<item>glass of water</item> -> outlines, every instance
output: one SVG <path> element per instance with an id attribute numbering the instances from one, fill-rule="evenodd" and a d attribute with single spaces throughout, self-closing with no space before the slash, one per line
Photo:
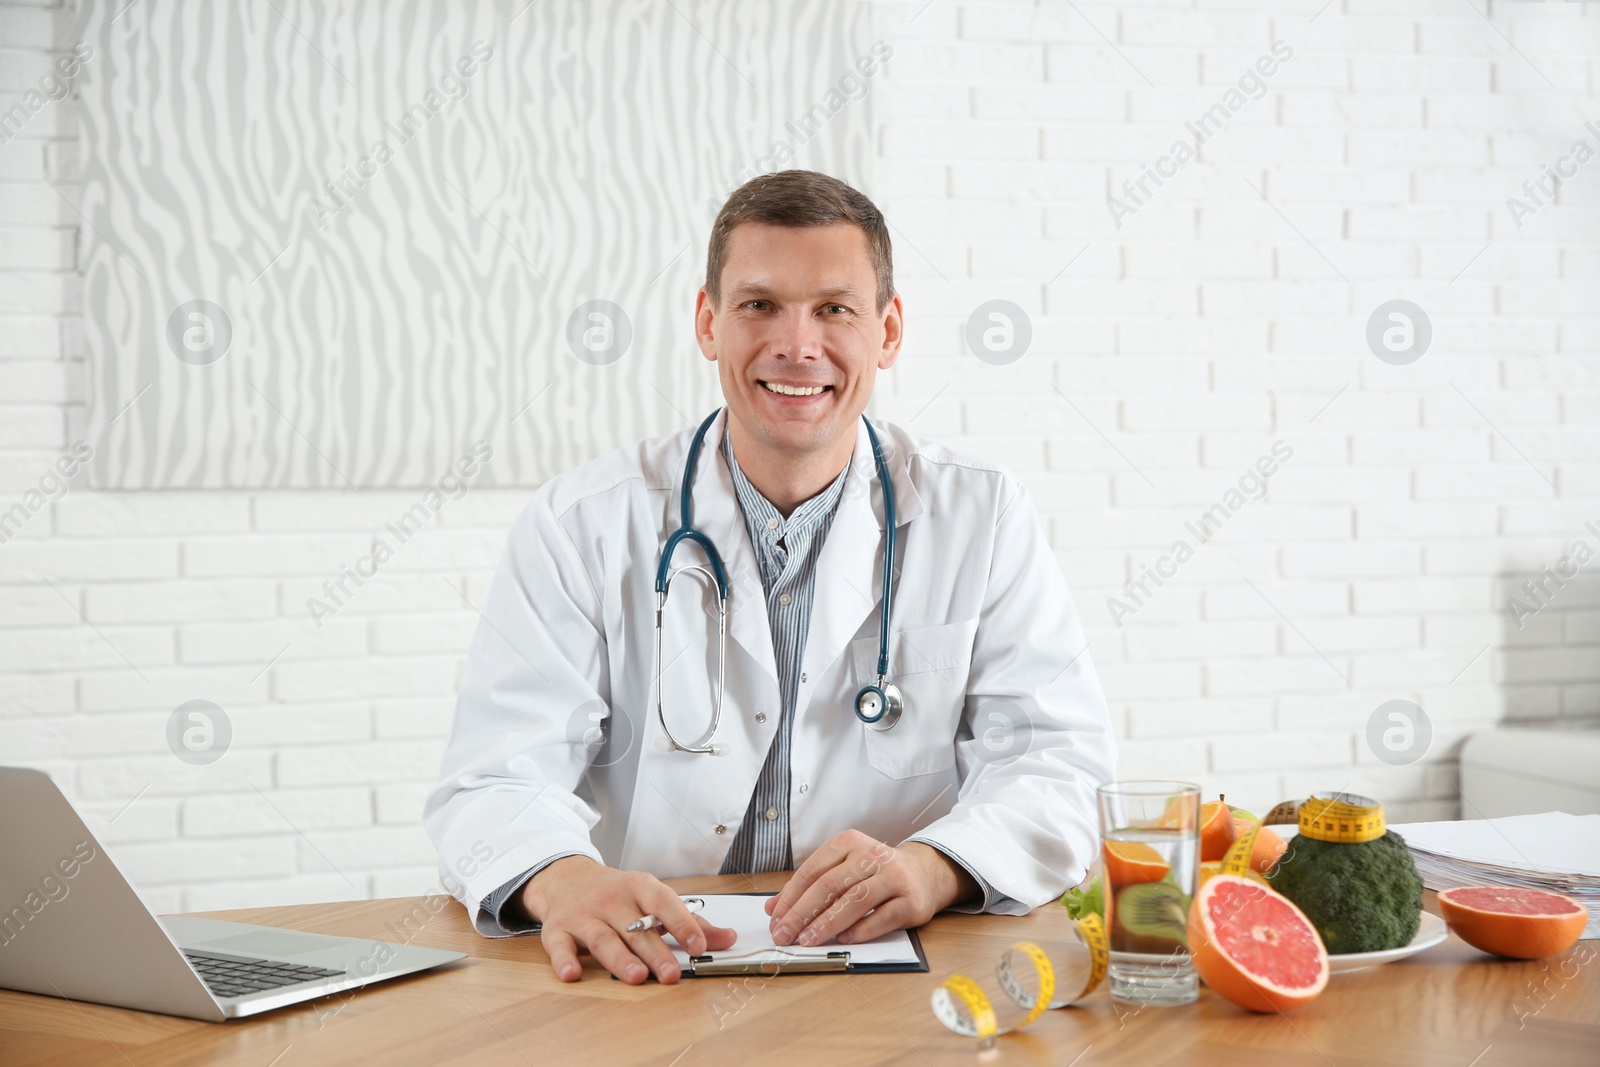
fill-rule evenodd
<path id="1" fill-rule="evenodd" d="M 1104 784 L 1098 791 L 1106 917 L 1110 944 L 1109 976 L 1111 996 L 1124 1002 L 1155 1006 L 1191 1003 L 1198 998 L 1198 983 L 1187 944 L 1187 916 L 1197 887 L 1199 786 L 1181 781 L 1121 781 Z"/>

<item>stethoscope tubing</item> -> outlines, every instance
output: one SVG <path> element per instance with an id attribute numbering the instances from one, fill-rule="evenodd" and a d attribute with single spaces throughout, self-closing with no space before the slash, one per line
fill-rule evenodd
<path id="1" fill-rule="evenodd" d="M 656 572 L 655 651 L 656 712 L 667 749 L 700 754 L 723 754 L 727 747 L 714 742 L 723 712 L 729 601 L 729 585 L 723 561 L 711 538 L 694 527 L 692 519 L 692 488 L 706 434 L 722 408 L 703 419 L 690 443 L 680 494 L 680 525 L 664 543 Z M 717 591 L 719 644 L 717 697 L 708 733 L 695 744 L 683 744 L 673 735 L 665 717 L 662 690 L 663 620 L 664 608 L 672 579 L 688 571 L 705 575 Z M 888 682 L 889 632 L 892 602 L 894 559 L 897 537 L 894 489 L 880 441 L 870 421 L 863 416 L 884 503 L 884 549 L 876 684 L 864 687 L 856 696 L 855 715 L 874 730 L 886 730 L 898 722 L 904 702 L 897 688 Z M 700 545 L 708 562 L 671 570 L 672 555 L 684 540 Z"/>
<path id="2" fill-rule="evenodd" d="M 888 675 L 889 635 L 894 557 L 897 538 L 895 495 L 884 455 L 877 436 L 870 422 L 863 416 L 874 458 L 876 468 L 882 490 L 885 517 L 884 550 L 877 673 L 881 685 Z"/>

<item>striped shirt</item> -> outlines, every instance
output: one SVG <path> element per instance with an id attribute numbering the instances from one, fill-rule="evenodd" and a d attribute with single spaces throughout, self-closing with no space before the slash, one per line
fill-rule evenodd
<path id="1" fill-rule="evenodd" d="M 719 873 L 734 874 L 789 870 L 794 866 L 789 832 L 790 754 L 795 700 L 814 598 L 816 563 L 835 516 L 849 464 L 824 491 L 795 508 L 787 520 L 751 484 L 738 466 L 729 437 L 724 436 L 723 451 L 758 562 L 766 597 L 783 712 L 776 739 L 770 748 L 739 831 Z M 913 835 L 905 841 L 927 843 L 964 869 L 978 886 L 982 899 L 951 906 L 950 911 L 973 913 L 985 911 L 1010 898 L 995 889 L 964 860 L 932 842 Z"/>
<path id="2" fill-rule="evenodd" d="M 790 755 L 795 704 L 815 592 L 816 562 L 836 514 L 849 463 L 826 489 L 796 507 L 787 519 L 751 484 L 738 465 L 728 434 L 724 434 L 723 451 L 758 564 L 765 595 L 781 700 L 781 717 L 740 829 L 719 873 L 738 874 L 788 870 L 793 867 L 789 828 L 791 772 Z"/>

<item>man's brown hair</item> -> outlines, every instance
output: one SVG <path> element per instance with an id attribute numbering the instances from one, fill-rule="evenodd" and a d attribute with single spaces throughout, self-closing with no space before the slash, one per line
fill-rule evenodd
<path id="1" fill-rule="evenodd" d="M 707 258 L 706 289 L 714 304 L 720 304 L 720 283 L 731 233 L 738 224 L 750 222 L 801 228 L 845 222 L 859 226 L 866 236 L 870 261 L 876 276 L 876 311 L 881 313 L 894 295 L 891 239 L 882 213 L 868 197 L 841 180 L 815 171 L 792 169 L 756 177 L 734 191 L 721 208 L 712 227 Z"/>

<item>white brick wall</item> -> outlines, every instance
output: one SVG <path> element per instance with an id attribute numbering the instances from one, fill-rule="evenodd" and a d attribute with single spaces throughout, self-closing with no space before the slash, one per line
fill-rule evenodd
<path id="1" fill-rule="evenodd" d="M 1011 465 L 1032 488 L 1086 620 L 1123 746 L 1123 775 L 1183 775 L 1256 809 L 1314 788 L 1347 787 L 1380 795 L 1398 818 L 1456 815 L 1455 752 L 1466 733 L 1500 719 L 1600 717 L 1600 561 L 1588 566 L 1520 629 L 1503 610 L 1523 581 L 1560 560 L 1600 509 L 1600 159 L 1587 164 L 1519 230 L 1504 203 L 1558 159 L 1600 113 L 1600 10 L 1575 4 L 1495 4 L 1486 16 L 1456 0 L 1336 0 L 1330 5 L 1229 0 L 1052 4 L 882 3 L 877 32 L 895 47 L 887 75 L 872 83 L 879 115 L 877 197 L 895 225 L 898 277 L 909 311 L 909 354 L 880 392 L 879 413 Z M 0 759 L 54 772 L 156 907 L 169 910 L 425 892 L 435 877 L 417 815 L 439 758 L 477 602 L 524 493 L 472 489 L 317 630 L 304 602 L 365 550 L 372 530 L 414 502 L 408 493 L 93 493 L 76 484 L 0 547 Z M 12 506 L 79 437 L 85 402 L 78 248 L 76 107 L 46 102 L 0 150 L 0 512 Z M 1119 229 L 1106 204 L 1279 39 L 1295 50 L 1253 99 Z M 1107 605 L 1280 439 L 1294 457 L 1119 628 Z M 0 111 L 9 109 L 76 40 L 71 11 L 0 2 Z M 1433 350 L 1411 367 L 1380 363 L 1363 341 L 1368 313 L 1393 297 L 1423 305 L 1434 323 Z M 990 366 L 964 350 L 966 315 L 995 297 L 1017 302 L 1033 321 L 1033 349 L 1014 365 Z M 167 716 L 194 698 L 224 706 L 234 726 L 232 750 L 211 767 L 183 765 L 166 748 Z M 1385 765 L 1364 740 L 1373 709 L 1395 697 L 1418 701 L 1434 724 L 1431 750 L 1410 766 Z"/>

